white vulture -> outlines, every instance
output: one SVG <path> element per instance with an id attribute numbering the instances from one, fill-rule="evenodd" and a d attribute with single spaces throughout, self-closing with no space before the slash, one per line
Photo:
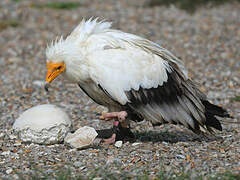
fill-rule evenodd
<path id="1" fill-rule="evenodd" d="M 218 130 L 222 130 L 221 122 L 214 116 L 225 117 L 229 117 L 227 111 L 220 107 L 210 103 L 205 96 L 188 77 L 182 61 L 161 46 L 144 38 L 117 30 L 111 28 L 111 23 L 102 21 L 98 23 L 97 19 L 90 19 L 86 21 L 84 19 L 73 31 L 71 34 L 64 39 L 61 37 L 47 47 L 46 51 L 47 63 L 46 88 L 58 75 L 63 74 L 71 83 L 77 83 L 82 90 L 92 99 L 97 103 L 109 108 L 109 113 L 103 114 L 103 118 L 111 119 L 116 117 L 115 126 L 118 126 L 118 122 L 126 129 L 129 119 L 139 121 L 145 119 L 155 125 L 159 125 L 165 123 L 180 124 L 190 129 L 195 133 L 206 132 L 213 132 L 213 128 Z M 113 143 L 116 139 L 116 132 L 109 138 L 105 139 L 107 143 Z"/>

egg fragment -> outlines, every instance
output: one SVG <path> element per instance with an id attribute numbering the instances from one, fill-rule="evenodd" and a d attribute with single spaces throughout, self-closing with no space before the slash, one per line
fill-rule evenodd
<path id="1" fill-rule="evenodd" d="M 50 104 L 44 104 L 42 105 L 38 105 L 23 112 L 18 119 L 17 118 L 13 125 L 13 130 L 17 133 L 18 137 L 24 142 L 31 142 L 39 144 L 53 144 L 57 143 L 62 142 L 67 133 L 70 131 L 71 125 L 71 121 L 66 113 L 60 108 L 54 105 Z"/>
<path id="2" fill-rule="evenodd" d="M 73 148 L 79 148 L 77 149 L 85 148 L 91 145 L 93 145 L 96 138 L 98 134 L 94 128 L 86 126 L 82 127 L 81 126 L 78 130 L 73 133 L 68 133 L 64 140 L 64 143 L 69 145 Z"/>

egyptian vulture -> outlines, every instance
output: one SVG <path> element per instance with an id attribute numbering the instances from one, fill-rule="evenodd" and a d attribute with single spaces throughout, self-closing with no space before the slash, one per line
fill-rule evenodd
<path id="1" fill-rule="evenodd" d="M 80 24 L 75 28 L 71 34 L 64 39 L 61 37 L 47 47 L 46 51 L 47 63 L 46 88 L 58 75 L 63 74 L 70 82 L 78 84 L 81 89 L 92 99 L 99 104 L 105 106 L 109 109 L 109 113 L 103 114 L 102 118 L 110 119 L 115 118 L 119 119 L 113 124 L 116 126 L 121 125 L 127 129 L 129 119 L 139 121 L 145 119 L 155 125 L 159 125 L 165 123 L 179 124 L 184 126 L 196 133 L 205 132 L 213 132 L 213 128 L 221 131 L 222 127 L 220 121 L 214 116 L 225 117 L 230 117 L 226 110 L 209 102 L 205 96 L 188 77 L 182 61 L 170 52 L 159 45 L 151 41 L 144 38 L 117 30 L 111 28 L 111 23 L 102 21 L 100 22 L 95 19 L 90 19 L 86 21 L 82 20 Z M 114 132 L 110 138 L 105 139 L 107 143 L 113 143 L 116 139 L 116 135 Z"/>

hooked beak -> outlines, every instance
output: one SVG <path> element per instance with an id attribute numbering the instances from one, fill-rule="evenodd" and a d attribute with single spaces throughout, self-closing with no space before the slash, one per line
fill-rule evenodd
<path id="1" fill-rule="evenodd" d="M 47 62 L 47 67 L 46 82 L 44 87 L 47 92 L 48 90 L 49 84 L 58 76 L 63 72 L 65 71 L 66 67 L 65 63 L 63 62 L 57 63 Z"/>

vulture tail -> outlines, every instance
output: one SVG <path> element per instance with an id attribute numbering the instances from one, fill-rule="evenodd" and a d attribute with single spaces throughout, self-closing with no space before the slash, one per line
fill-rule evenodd
<path id="1" fill-rule="evenodd" d="M 218 130 L 222 131 L 222 127 L 220 121 L 214 116 L 225 117 L 232 118 L 224 108 L 223 110 L 223 108 L 213 104 L 206 100 L 202 100 L 202 103 L 205 107 L 206 126 L 209 127 L 212 127 Z M 208 128 L 210 129 L 212 128 Z"/>

